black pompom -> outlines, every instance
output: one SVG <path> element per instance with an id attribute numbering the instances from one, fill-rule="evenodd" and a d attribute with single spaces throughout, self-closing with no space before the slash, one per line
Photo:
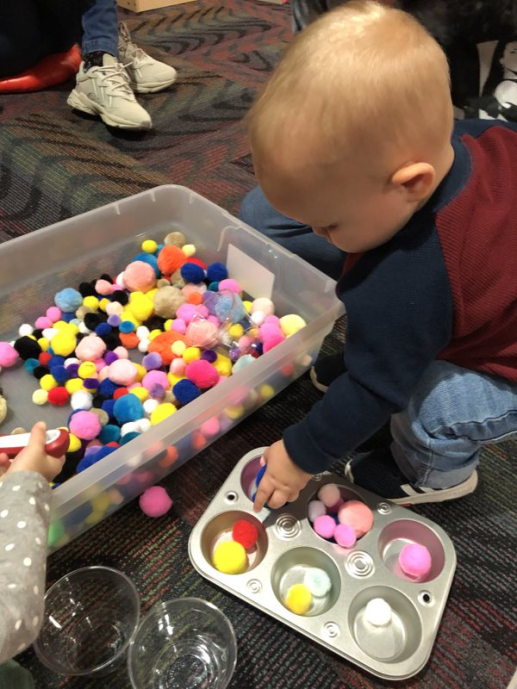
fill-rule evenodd
<path id="1" fill-rule="evenodd" d="M 106 345 L 108 350 L 112 351 L 121 345 L 121 341 L 117 333 L 112 332 L 102 337 L 102 339 Z"/>
<path id="2" fill-rule="evenodd" d="M 86 282 L 81 282 L 79 286 L 79 291 L 83 298 L 89 296 L 97 296 L 97 294 L 94 288 L 90 283 Z"/>
<path id="3" fill-rule="evenodd" d="M 40 365 L 33 369 L 32 374 L 35 378 L 39 380 L 45 375 L 49 373 L 49 369 L 47 367 L 43 366 Z"/>
<path id="4" fill-rule="evenodd" d="M 100 278 L 102 280 L 104 280 L 110 283 L 111 285 L 114 282 L 111 276 L 107 274 L 102 274 Z"/>
<path id="5" fill-rule="evenodd" d="M 151 331 L 157 329 L 162 330 L 164 329 L 165 319 L 155 315 L 150 318 L 142 324 Z"/>
<path id="6" fill-rule="evenodd" d="M 25 360 L 32 358 L 38 359 L 38 358 L 42 351 L 41 346 L 34 340 L 28 336 L 24 336 L 17 339 L 14 344 L 14 347 L 22 359 Z"/>
<path id="7" fill-rule="evenodd" d="M 111 296 L 111 301 L 115 301 L 119 303 L 123 306 L 127 305 L 129 301 L 129 297 L 124 291 L 120 290 L 116 290 Z"/>
<path id="8" fill-rule="evenodd" d="M 86 326 L 89 330 L 94 330 L 101 322 L 100 316 L 96 313 L 87 313 L 84 317 L 84 322 Z"/>

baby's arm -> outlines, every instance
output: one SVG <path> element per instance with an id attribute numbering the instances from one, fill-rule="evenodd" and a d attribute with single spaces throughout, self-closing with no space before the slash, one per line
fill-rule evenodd
<path id="1" fill-rule="evenodd" d="M 45 439 L 45 424 L 37 424 L 32 430 L 30 443 L 12 463 L 0 482 L 0 663 L 18 654 L 34 641 L 40 629 L 43 617 L 48 528 L 50 520 L 50 508 L 51 492 L 48 483 L 60 470 L 63 460 L 47 456 L 44 449 Z M 2 464 L 6 463 L 6 457 L 2 456 Z"/>

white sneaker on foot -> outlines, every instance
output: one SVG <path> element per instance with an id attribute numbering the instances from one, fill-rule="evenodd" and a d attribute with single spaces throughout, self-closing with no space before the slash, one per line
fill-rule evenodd
<path id="1" fill-rule="evenodd" d="M 145 109 L 138 104 L 129 83 L 129 78 L 123 65 L 112 56 L 104 53 L 102 66 L 93 66 L 84 71 L 84 62 L 81 63 L 76 79 L 76 86 L 69 96 L 67 102 L 72 107 L 88 114 L 99 115 L 106 124 L 113 127 L 135 130 L 146 130 L 152 127 L 151 118 Z"/>
<path id="2" fill-rule="evenodd" d="M 124 64 L 132 87 L 135 92 L 142 93 L 158 92 L 166 88 L 175 82 L 177 75 L 176 69 L 151 57 L 132 42 L 130 34 L 125 23 L 119 22 L 119 41 L 118 46 L 120 62 Z"/>

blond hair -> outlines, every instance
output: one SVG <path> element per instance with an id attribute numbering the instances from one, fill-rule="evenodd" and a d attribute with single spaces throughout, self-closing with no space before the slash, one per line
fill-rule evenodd
<path id="1" fill-rule="evenodd" d="M 403 156 L 423 156 L 428 151 L 449 141 L 453 122 L 453 116 L 447 59 L 439 45 L 415 19 L 407 13 L 370 1 L 348 3 L 325 14 L 293 40 L 274 73 L 247 116 L 247 125 L 254 155 L 267 159 L 283 150 L 283 145 L 292 144 L 295 151 L 321 156 L 321 163 L 332 163 L 344 158 L 354 159 L 357 155 L 382 158 L 383 153 L 394 148 Z"/>

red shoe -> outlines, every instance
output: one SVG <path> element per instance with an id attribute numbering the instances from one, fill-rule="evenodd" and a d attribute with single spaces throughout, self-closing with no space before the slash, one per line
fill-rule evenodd
<path id="1" fill-rule="evenodd" d="M 0 93 L 14 93 L 38 91 L 65 82 L 77 73 L 81 60 L 81 54 L 78 46 L 74 45 L 71 49 L 66 52 L 50 55 L 42 59 L 35 65 L 29 69 L 17 75 L 0 79 Z"/>

